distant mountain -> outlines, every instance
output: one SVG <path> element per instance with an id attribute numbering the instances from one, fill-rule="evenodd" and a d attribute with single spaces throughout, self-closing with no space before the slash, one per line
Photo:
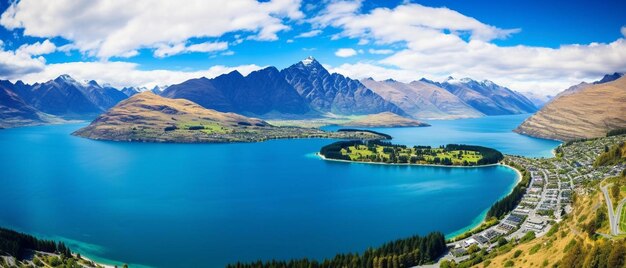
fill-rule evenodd
<path id="1" fill-rule="evenodd" d="M 445 119 L 477 117 L 484 115 L 473 108 L 448 91 L 433 84 L 420 81 L 415 81 L 408 84 L 389 79 L 384 81 L 376 81 L 371 78 L 361 79 L 361 83 L 388 101 L 398 106 L 409 115 L 415 118 L 428 119 Z"/>
<path id="2" fill-rule="evenodd" d="M 138 88 L 134 87 L 125 87 L 121 89 L 121 92 L 130 97 L 141 92 Z"/>
<path id="3" fill-rule="evenodd" d="M 626 76 L 611 82 L 589 85 L 570 94 L 560 96 L 542 108 L 539 112 L 528 118 L 514 131 L 519 133 L 537 137 L 561 140 L 565 141 L 583 138 L 602 137 L 611 129 L 626 128 Z"/>
<path id="4" fill-rule="evenodd" d="M 97 82 L 92 80 L 85 86 L 81 89 L 87 98 L 99 108 L 103 111 L 105 111 L 114 106 L 119 102 L 129 97 L 126 94 L 119 90 L 108 85 L 100 86 Z"/>
<path id="5" fill-rule="evenodd" d="M 613 74 L 608 74 L 604 75 L 602 79 L 592 82 L 593 83 L 582 82 L 576 85 L 574 85 L 564 90 L 559 93 L 553 98 L 551 99 L 553 100 L 557 99 L 563 96 L 571 95 L 572 94 L 580 91 L 592 85 L 594 85 L 606 83 L 616 80 L 620 78 L 625 74 L 621 73 L 617 73 L 617 72 Z"/>
<path id="6" fill-rule="evenodd" d="M 0 81 L 0 128 L 5 128 L 21 126 L 44 124 L 48 122 L 46 117 L 35 108 L 27 104 L 13 91 L 14 87 L 9 81 Z"/>
<path id="7" fill-rule="evenodd" d="M 156 86 L 151 89 L 149 89 L 145 87 L 125 87 L 120 90 L 122 92 L 127 96 L 130 97 L 136 94 L 143 92 L 149 91 L 157 95 L 160 95 L 166 88 L 167 90 L 167 86 Z"/>
<path id="8" fill-rule="evenodd" d="M 129 97 L 122 92 L 108 85 L 100 85 L 95 81 L 91 81 L 84 83 L 79 82 L 68 75 L 61 75 L 55 79 L 42 83 L 36 83 L 32 85 L 28 85 L 18 81 L 14 84 L 8 81 L 2 81 L 3 86 L 9 89 L 18 96 L 22 102 L 48 117 L 52 115 L 58 116 L 64 118 L 92 118 L 112 107 L 120 101 Z M 58 121 L 57 117 L 54 121 Z"/>
<path id="9" fill-rule="evenodd" d="M 394 104 L 387 101 L 366 87 L 360 82 L 336 73 L 330 74 L 318 61 L 311 57 L 309 57 L 304 60 L 297 63 L 281 71 L 284 78 L 297 92 L 301 96 L 308 102 L 311 108 L 321 113 L 329 113 L 345 115 L 373 114 L 383 112 L 391 112 L 402 115 L 407 115 L 404 111 Z"/>
<path id="10" fill-rule="evenodd" d="M 457 79 L 450 77 L 445 81 L 440 83 L 424 79 L 420 81 L 434 84 L 447 90 L 477 110 L 487 115 L 503 115 L 510 114 L 531 113 L 536 111 L 537 109 L 533 103 L 521 94 L 505 87 L 500 86 L 488 80 L 480 81 L 476 81 L 469 78 Z"/>
<path id="11" fill-rule="evenodd" d="M 389 112 L 383 112 L 383 113 L 367 115 L 361 118 L 357 119 L 341 124 L 343 126 L 366 127 L 421 127 L 430 126 L 429 124 L 416 120 L 400 116 L 396 114 Z"/>
<path id="12" fill-rule="evenodd" d="M 92 102 L 86 93 L 86 86 L 76 81 L 68 75 L 62 75 L 57 78 L 41 84 L 37 83 L 27 90 L 23 90 L 21 96 L 25 101 L 39 110 L 46 113 L 71 118 L 77 118 L 95 116 L 104 111 L 98 105 Z"/>
<path id="13" fill-rule="evenodd" d="M 541 108 L 553 98 L 553 96 L 549 95 L 542 95 L 532 92 L 522 92 L 524 93 L 520 93 L 523 95 L 534 104 L 537 108 Z"/>
<path id="14" fill-rule="evenodd" d="M 604 75 L 602 79 L 597 81 L 593 82 L 593 84 L 601 84 L 609 82 L 614 81 L 624 76 L 624 73 L 618 73 L 616 72 L 612 74 L 608 74 Z"/>
<path id="15" fill-rule="evenodd" d="M 202 78 L 189 80 L 177 85 L 173 85 L 167 88 L 161 95 L 170 98 L 184 98 L 195 102 L 204 107 L 224 112 L 234 112 L 253 115 L 264 115 L 274 112 L 282 114 L 305 114 L 310 111 L 307 103 L 284 79 L 278 70 L 272 66 L 252 73 L 245 77 L 237 71 L 222 75 L 212 79 Z"/>

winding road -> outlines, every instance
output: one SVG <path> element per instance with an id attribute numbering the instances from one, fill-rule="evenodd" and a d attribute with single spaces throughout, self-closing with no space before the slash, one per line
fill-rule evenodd
<path id="1" fill-rule="evenodd" d="M 620 225 L 622 213 L 623 208 L 626 203 L 626 198 L 625 198 L 621 200 L 617 207 L 616 220 L 616 229 L 618 234 L 626 232 L 626 230 L 620 230 Z"/>
<path id="2" fill-rule="evenodd" d="M 609 220 L 611 235 L 616 236 L 623 232 L 620 229 L 620 220 L 622 213 L 623 208 L 626 203 L 626 198 L 622 199 L 617 206 L 617 213 L 615 213 L 610 196 L 609 197 L 608 188 L 613 184 L 608 184 L 601 188 L 605 198 L 607 204 L 609 215 Z"/>
<path id="3" fill-rule="evenodd" d="M 609 184 L 602 187 L 601 188 L 601 189 L 604 195 L 606 203 L 607 203 L 609 217 L 610 231 L 611 235 L 616 235 L 619 233 L 618 222 L 616 225 L 616 220 L 614 212 L 615 212 L 613 208 L 611 199 L 608 192 L 608 187 L 612 184 Z"/>

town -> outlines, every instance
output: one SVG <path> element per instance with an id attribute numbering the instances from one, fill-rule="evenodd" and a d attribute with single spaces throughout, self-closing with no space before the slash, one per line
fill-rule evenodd
<path id="1" fill-rule="evenodd" d="M 594 163 L 598 156 L 608 148 L 626 142 L 626 135 L 620 135 L 603 138 L 564 143 L 554 150 L 555 157 L 549 158 L 531 158 L 507 155 L 503 162 L 516 166 L 522 167 L 530 173 L 531 178 L 526 191 L 516 208 L 499 220 L 489 219 L 480 227 L 463 235 L 447 245 L 450 249 L 448 254 L 441 259 L 459 263 L 469 258 L 470 253 L 483 249 L 489 251 L 507 241 L 524 239 L 526 237 L 539 237 L 545 235 L 550 229 L 552 225 L 561 221 L 563 217 L 572 211 L 572 198 L 574 193 L 582 195 L 586 194 L 587 188 L 578 186 L 590 181 L 598 181 L 608 178 L 617 176 L 626 168 L 626 164 L 622 162 L 614 165 L 594 167 Z M 601 234 L 605 236 L 624 234 L 626 230 L 619 228 L 619 223 L 625 219 L 620 219 L 621 213 L 617 212 L 613 219 L 613 211 L 608 211 L 611 218 L 611 234 Z M 622 199 L 615 209 L 620 212 L 626 200 Z M 604 188 L 606 202 L 611 203 Z M 609 204 L 608 208 L 614 208 Z"/>

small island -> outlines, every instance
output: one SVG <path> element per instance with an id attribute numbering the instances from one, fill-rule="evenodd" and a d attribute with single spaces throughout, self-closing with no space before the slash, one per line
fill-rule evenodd
<path id="1" fill-rule="evenodd" d="M 434 148 L 430 146 L 417 146 L 409 147 L 405 145 L 399 145 L 380 140 L 352 140 L 350 141 L 339 141 L 322 147 L 319 154 L 326 159 L 335 160 L 376 163 L 430 165 L 459 166 L 479 166 L 495 164 L 501 161 L 504 157 L 502 153 L 494 149 L 480 146 L 457 144 L 451 144 Z"/>

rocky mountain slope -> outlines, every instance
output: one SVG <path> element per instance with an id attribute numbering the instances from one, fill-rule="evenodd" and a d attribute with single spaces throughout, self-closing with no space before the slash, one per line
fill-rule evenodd
<path id="1" fill-rule="evenodd" d="M 371 78 L 361 79 L 361 83 L 388 101 L 398 106 L 409 115 L 415 118 L 428 119 L 447 119 L 477 117 L 484 115 L 465 103 L 457 97 L 446 90 L 431 84 L 419 81 L 414 81 L 408 84 L 393 80 L 376 81 Z"/>
<path id="2" fill-rule="evenodd" d="M 512 114 L 531 113 L 536 111 L 537 109 L 533 103 L 521 94 L 510 89 L 496 84 L 489 80 L 479 81 L 473 80 L 469 78 L 457 79 L 450 77 L 446 81 L 439 83 L 424 79 L 419 81 L 430 83 L 443 88 L 455 95 L 472 107 L 486 115 L 501 115 Z"/>
<path id="3" fill-rule="evenodd" d="M 8 81 L 0 81 L 0 128 L 5 128 L 31 125 L 35 125 L 47 123 L 48 118 L 33 107 L 25 103 L 7 84 Z"/>
<path id="4" fill-rule="evenodd" d="M 560 96 L 545 106 L 538 112 L 524 121 L 515 131 L 519 133 L 537 137 L 561 140 L 571 140 L 604 136 L 609 130 L 626 127 L 626 78 L 623 77 L 612 82 L 590 85 L 570 94 Z"/>
<path id="5" fill-rule="evenodd" d="M 224 112 L 234 112 L 253 115 L 264 115 L 273 112 L 288 114 L 306 114 L 310 109 L 306 102 L 284 79 L 278 70 L 272 66 L 252 73 L 245 77 L 236 71 L 219 76 L 213 79 L 202 78 L 189 80 L 177 85 L 173 85 L 167 88 L 161 95 L 170 98 L 181 98 L 193 101 L 204 107 Z"/>
<path id="6" fill-rule="evenodd" d="M 318 61 L 311 57 L 309 57 L 281 71 L 281 73 L 289 84 L 307 101 L 312 109 L 321 113 L 330 113 L 342 115 L 356 115 L 371 114 L 383 112 L 391 112 L 402 115 L 406 115 L 405 111 L 393 104 L 387 101 L 371 90 L 366 87 L 360 82 L 336 73 L 330 74 Z"/>
<path id="7" fill-rule="evenodd" d="M 61 75 L 55 79 L 42 83 L 38 83 L 31 85 L 22 84 L 20 80 L 13 85 L 15 91 L 25 103 L 44 113 L 50 114 L 66 118 L 92 118 L 112 107 L 120 101 L 128 97 L 124 93 L 110 86 L 102 86 L 94 81 L 83 83 L 77 81 L 68 75 Z"/>

